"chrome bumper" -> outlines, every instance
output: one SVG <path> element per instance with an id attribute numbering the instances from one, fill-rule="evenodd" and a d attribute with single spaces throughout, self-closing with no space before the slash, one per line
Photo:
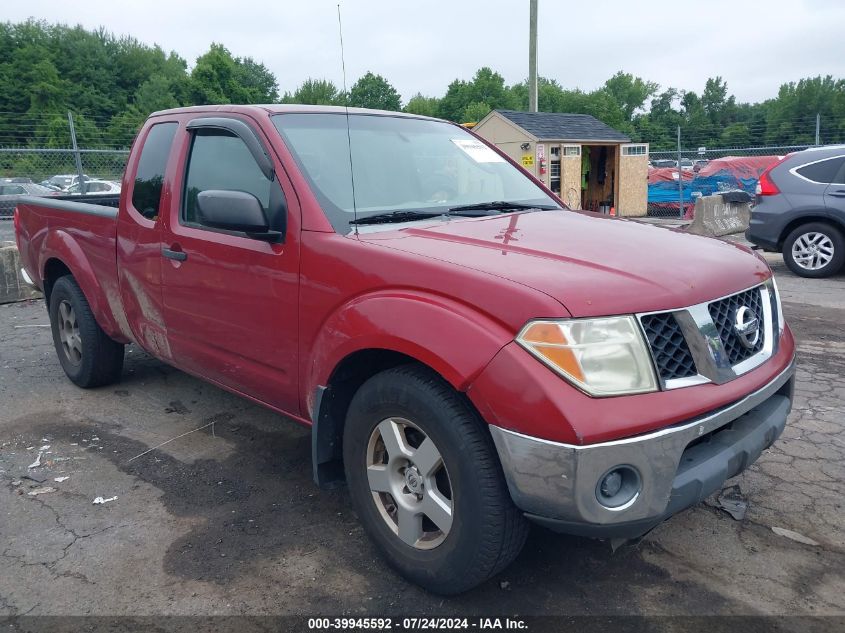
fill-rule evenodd
<path id="1" fill-rule="evenodd" d="M 700 501 L 719 489 L 725 480 L 739 473 L 756 460 L 762 451 L 773 443 L 783 430 L 792 400 L 793 360 L 787 368 L 767 385 L 736 402 L 692 421 L 636 437 L 586 446 L 562 444 L 523 435 L 494 426 L 490 428 L 514 503 L 529 517 L 559 531 L 589 536 L 633 538 L 642 534 L 673 514 Z M 620 465 L 632 466 L 640 474 L 641 488 L 633 501 L 615 509 L 606 507 L 598 500 L 597 485 L 605 473 Z"/>

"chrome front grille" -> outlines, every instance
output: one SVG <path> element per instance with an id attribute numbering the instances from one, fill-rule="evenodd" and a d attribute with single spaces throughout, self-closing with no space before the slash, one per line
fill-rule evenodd
<path id="1" fill-rule="evenodd" d="M 731 365 L 735 365 L 751 357 L 763 348 L 766 330 L 762 328 L 755 344 L 748 346 L 744 345 L 736 331 L 735 326 L 737 311 L 743 306 L 747 307 L 753 314 L 758 324 L 763 325 L 764 319 L 760 288 L 758 287 L 710 303 L 708 307 L 711 317 L 718 331 Z"/>
<path id="2" fill-rule="evenodd" d="M 637 315 L 649 346 L 653 361 L 663 389 L 671 389 L 709 382 L 720 384 L 730 381 L 763 363 L 776 352 L 781 325 L 777 321 L 777 299 L 771 279 L 762 285 L 712 301 L 676 310 Z M 756 339 L 753 335 L 754 326 L 759 330 Z"/>

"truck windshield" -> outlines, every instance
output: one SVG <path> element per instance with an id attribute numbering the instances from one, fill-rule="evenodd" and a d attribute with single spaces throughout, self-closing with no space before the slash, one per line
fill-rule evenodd
<path id="1" fill-rule="evenodd" d="M 481 204 L 504 200 L 538 208 L 559 208 L 559 204 L 552 199 L 525 174 L 460 127 L 438 121 L 380 115 L 350 114 L 348 136 L 346 115 L 341 112 L 282 114 L 273 117 L 274 123 L 296 160 L 336 231 L 343 233 L 349 232 L 355 207 L 359 221 L 367 216 L 397 211 L 412 211 L 435 215 L 457 206 Z M 412 217 L 412 214 L 396 214 L 397 219 Z M 354 207 L 352 183 L 354 174 Z"/>

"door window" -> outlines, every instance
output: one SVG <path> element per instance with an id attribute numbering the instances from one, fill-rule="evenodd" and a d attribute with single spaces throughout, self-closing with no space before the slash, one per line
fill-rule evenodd
<path id="1" fill-rule="evenodd" d="M 132 195 L 132 204 L 137 211 L 147 219 L 154 220 L 158 217 L 164 174 L 176 130 L 179 125 L 175 122 L 168 122 L 154 125 L 148 134 L 141 152 Z"/>
<path id="2" fill-rule="evenodd" d="M 185 191 L 182 216 L 183 222 L 190 224 L 201 224 L 196 207 L 198 193 L 209 190 L 224 190 L 245 192 L 254 195 L 259 201 L 266 214 L 270 217 L 270 198 L 274 183 L 266 177 L 252 156 L 245 143 L 238 137 L 226 131 L 216 129 L 212 130 L 200 129 L 194 133 L 185 182 Z"/>
<path id="3" fill-rule="evenodd" d="M 845 156 L 841 156 L 812 163 L 799 167 L 795 171 L 806 179 L 816 183 L 825 184 L 836 182 L 837 176 L 845 164 Z"/>

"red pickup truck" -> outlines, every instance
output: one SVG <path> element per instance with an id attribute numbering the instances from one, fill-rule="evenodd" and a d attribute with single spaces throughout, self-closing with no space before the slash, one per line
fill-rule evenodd
<path id="1" fill-rule="evenodd" d="M 562 532 L 607 539 L 634 538 L 712 493 L 750 464 L 782 433 L 792 401 L 795 341 L 783 318 L 777 287 L 766 262 L 742 246 L 625 220 L 566 210 L 556 197 L 502 152 L 454 123 L 405 114 L 309 106 L 218 106 L 156 112 L 142 127 L 129 157 L 118 208 L 63 200 L 23 198 L 14 216 L 24 273 L 46 296 L 59 361 L 70 379 L 82 388 L 104 385 L 120 379 L 125 344 L 134 343 L 159 359 L 312 427 L 313 477 L 322 487 L 345 481 L 360 520 L 390 563 L 412 581 L 442 594 L 465 591 L 506 567 L 521 550 L 530 520 Z"/>

